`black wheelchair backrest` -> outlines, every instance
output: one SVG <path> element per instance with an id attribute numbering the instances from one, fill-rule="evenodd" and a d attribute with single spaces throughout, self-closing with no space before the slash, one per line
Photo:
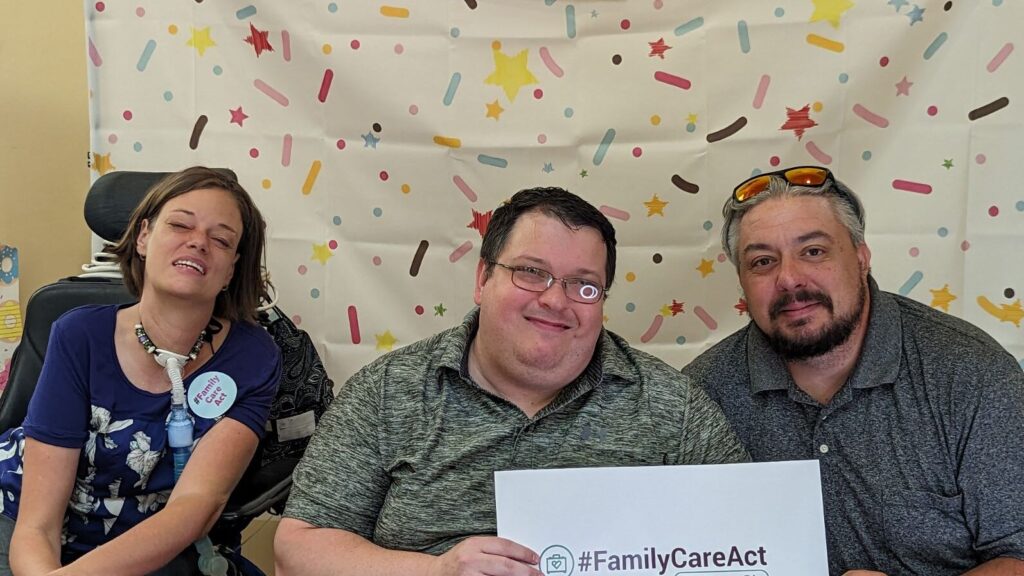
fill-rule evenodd
<path id="1" fill-rule="evenodd" d="M 52 324 L 64 313 L 79 306 L 90 304 L 118 304 L 131 302 L 135 300 L 128 292 L 120 279 L 108 278 L 86 278 L 70 277 L 42 287 L 31 296 L 26 307 L 24 331 L 21 342 L 13 355 L 8 383 L 0 399 L 0 431 L 20 425 L 25 417 L 30 399 L 34 391 L 40 374 Z"/>

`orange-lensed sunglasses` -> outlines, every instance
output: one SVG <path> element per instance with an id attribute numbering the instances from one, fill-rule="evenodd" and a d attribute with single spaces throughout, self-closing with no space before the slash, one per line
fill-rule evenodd
<path id="1" fill-rule="evenodd" d="M 769 188 L 772 176 L 778 176 L 793 185 L 814 187 L 822 186 L 828 182 L 834 182 L 834 178 L 831 172 L 826 168 L 814 166 L 799 166 L 757 175 L 744 181 L 733 190 L 733 198 L 738 203 L 742 203 L 755 197 Z"/>

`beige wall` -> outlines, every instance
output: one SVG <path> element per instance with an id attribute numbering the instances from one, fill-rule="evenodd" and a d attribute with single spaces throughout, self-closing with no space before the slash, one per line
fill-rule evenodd
<path id="1" fill-rule="evenodd" d="M 79 0 L 48 0 L 44 2 L 6 2 L 0 24 L 0 189 L 0 242 L 19 248 L 20 296 L 23 311 L 30 294 L 37 288 L 58 278 L 78 273 L 81 265 L 89 260 L 89 233 L 83 218 L 83 201 L 90 179 L 86 161 L 89 148 L 88 96 L 83 3 Z"/>

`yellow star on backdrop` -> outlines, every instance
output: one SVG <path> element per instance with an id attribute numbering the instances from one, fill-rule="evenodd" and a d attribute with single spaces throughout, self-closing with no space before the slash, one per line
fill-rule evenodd
<path id="1" fill-rule="evenodd" d="M 840 19 L 844 12 L 853 7 L 854 3 L 848 0 L 812 0 L 815 9 L 810 18 L 809 22 L 812 22 L 824 20 L 829 22 L 834 28 L 838 29 L 840 25 Z"/>
<path id="2" fill-rule="evenodd" d="M 390 333 L 390 330 L 386 330 L 383 334 L 375 334 L 376 342 L 376 349 L 381 350 L 392 351 L 394 344 L 399 341 Z"/>
<path id="3" fill-rule="evenodd" d="M 945 312 L 949 312 L 949 304 L 958 298 L 950 292 L 948 288 L 948 284 L 945 284 L 942 289 L 935 290 L 931 289 L 929 290 L 933 296 L 930 306 L 937 308 L 942 308 Z"/>
<path id="4" fill-rule="evenodd" d="M 199 29 L 191 27 L 192 36 L 186 43 L 186 45 L 194 47 L 201 57 L 204 55 L 206 49 L 216 45 L 210 34 L 210 27 Z"/>
<path id="5" fill-rule="evenodd" d="M 672 312 L 671 308 L 668 304 L 664 305 L 660 308 L 660 314 L 665 317 L 671 316 Z"/>
<path id="6" fill-rule="evenodd" d="M 1024 321 L 1024 310 L 1020 299 L 1017 299 L 1014 303 L 1009 305 L 1005 304 L 1001 304 L 1001 314 L 997 316 L 1001 321 L 1013 323 L 1015 326 L 1020 327 L 1022 319 Z"/>
<path id="7" fill-rule="evenodd" d="M 92 167 L 95 171 L 96 170 L 101 176 L 117 168 L 112 164 L 111 153 L 103 154 L 94 153 Z"/>
<path id="8" fill-rule="evenodd" d="M 687 122 L 691 124 L 696 124 L 698 119 L 698 115 L 693 113 L 689 113 L 687 117 Z"/>
<path id="9" fill-rule="evenodd" d="M 699 266 L 694 269 L 700 271 L 703 279 L 714 272 L 714 261 L 701 258 L 701 262 Z"/>
<path id="10" fill-rule="evenodd" d="M 998 319 L 1002 322 L 1009 322 L 1020 328 L 1022 319 L 1024 321 L 1024 309 L 1019 298 L 1012 304 L 1000 304 L 998 307 L 984 296 L 978 296 L 977 301 L 981 308 L 994 317 Z"/>
<path id="11" fill-rule="evenodd" d="M 485 84 L 494 84 L 502 87 L 510 102 L 514 101 L 520 88 L 526 85 L 539 83 L 537 79 L 527 68 L 528 49 L 524 49 L 515 56 L 510 57 L 501 52 L 501 42 L 492 42 L 492 52 L 496 69 L 484 80 Z"/>
<path id="12" fill-rule="evenodd" d="M 655 215 L 655 214 L 664 216 L 663 209 L 670 202 L 663 201 L 658 198 L 657 194 L 654 194 L 651 200 L 644 202 L 644 204 L 648 210 L 648 217 Z"/>
<path id="13" fill-rule="evenodd" d="M 312 247 L 313 252 L 311 258 L 312 260 L 316 260 L 325 265 L 328 259 L 334 255 L 326 243 L 321 244 L 313 244 Z"/>
<path id="14" fill-rule="evenodd" d="M 492 103 L 486 103 L 487 110 L 486 117 L 489 118 L 499 119 L 501 114 L 504 110 L 500 105 L 497 99 Z"/>

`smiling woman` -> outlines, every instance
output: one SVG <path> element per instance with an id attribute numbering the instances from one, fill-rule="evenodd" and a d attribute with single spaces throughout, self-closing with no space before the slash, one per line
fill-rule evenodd
<path id="1" fill-rule="evenodd" d="M 196 192 L 192 201 L 215 204 L 220 202 L 205 198 L 202 192 L 222 192 L 237 205 L 238 229 L 225 222 L 217 222 L 218 233 L 210 240 L 218 244 L 232 243 L 238 261 L 235 267 L 236 281 L 226 285 L 228 290 L 217 298 L 214 313 L 235 320 L 252 317 L 260 299 L 266 292 L 266 283 L 263 277 L 263 248 L 265 240 L 265 222 L 249 196 L 233 176 L 226 172 L 200 167 L 193 167 L 169 176 L 154 187 L 133 214 L 125 235 L 111 251 L 119 257 L 126 286 L 134 294 L 141 295 L 146 278 L 145 249 L 139 247 L 139 241 L 161 217 L 172 219 L 168 225 L 184 227 L 194 226 L 195 212 L 186 207 L 174 206 L 164 212 L 164 206 L 181 196 Z"/>
<path id="2" fill-rule="evenodd" d="M 86 306 L 70 311 L 54 323 L 42 371 L 23 425 L 0 435 L 0 489 L 11 496 L 0 517 L 0 550 L 7 550 L 2 539 L 10 539 L 10 560 L 0 553 L 0 573 L 38 573 L 197 574 L 197 555 L 190 543 L 202 539 L 217 518 L 251 458 L 264 428 L 281 372 L 280 352 L 269 335 L 253 321 L 257 305 L 267 289 L 263 268 L 265 222 L 249 196 L 230 173 L 198 167 L 171 174 L 151 188 L 133 214 L 123 236 L 114 248 L 128 289 L 140 301 L 125 306 Z M 216 400 L 203 403 L 185 389 L 203 390 L 215 386 Z"/>

